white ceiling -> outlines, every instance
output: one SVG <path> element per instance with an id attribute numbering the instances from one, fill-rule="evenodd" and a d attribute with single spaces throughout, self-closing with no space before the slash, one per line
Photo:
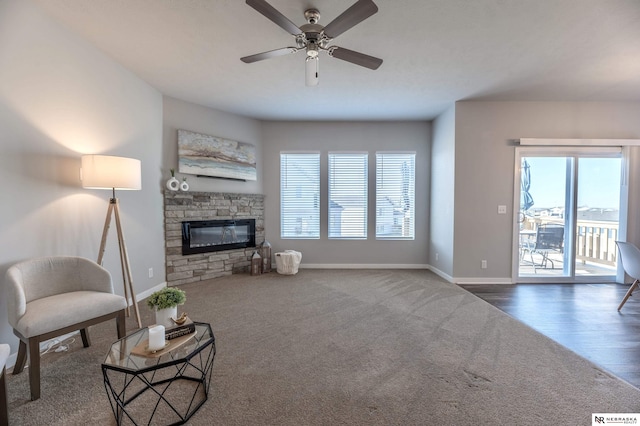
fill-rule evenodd
<path id="1" fill-rule="evenodd" d="M 240 61 L 240 57 L 295 44 L 292 36 L 240 0 L 33 0 L 54 17 L 168 96 L 246 116 L 271 120 L 430 120 L 458 100 L 566 101 L 640 101 L 640 0 L 374 0 L 380 11 L 335 39 L 333 44 L 381 58 L 385 61 L 376 72 L 321 54 L 319 86 L 304 86 L 304 52 L 249 64 Z M 311 6 L 320 10 L 322 26 L 329 23 L 356 0 L 267 0 L 298 26 L 305 23 L 303 12 Z"/>

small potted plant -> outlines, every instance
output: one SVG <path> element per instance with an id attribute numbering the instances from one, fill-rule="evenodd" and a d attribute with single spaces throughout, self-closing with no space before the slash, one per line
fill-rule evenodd
<path id="1" fill-rule="evenodd" d="M 164 326 L 168 328 L 174 325 L 174 322 L 170 318 L 177 319 L 177 306 L 185 303 L 186 299 L 186 293 L 181 289 L 174 287 L 166 287 L 151 294 L 147 300 L 147 304 L 150 308 L 155 310 L 156 323 Z"/>

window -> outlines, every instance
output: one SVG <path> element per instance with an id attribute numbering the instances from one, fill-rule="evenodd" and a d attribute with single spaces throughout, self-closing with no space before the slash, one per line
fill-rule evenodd
<path id="1" fill-rule="evenodd" d="M 334 239 L 367 239 L 367 233 L 368 153 L 330 153 L 328 157 L 328 174 L 329 224 L 328 237 Z"/>
<path id="2" fill-rule="evenodd" d="M 415 236 L 415 153 L 379 152 L 376 155 L 376 239 L 402 239 L 413 240 Z"/>
<path id="3" fill-rule="evenodd" d="M 280 157 L 281 215 L 281 239 L 318 239 L 320 225 L 320 153 L 281 153 Z"/>

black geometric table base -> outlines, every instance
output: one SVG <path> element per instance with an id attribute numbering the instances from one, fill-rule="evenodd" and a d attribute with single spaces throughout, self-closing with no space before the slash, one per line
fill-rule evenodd
<path id="1" fill-rule="evenodd" d="M 175 425 L 184 424 L 206 401 L 209 395 L 212 370 L 216 351 L 214 337 L 208 324 L 197 323 L 196 328 L 197 334 L 191 343 L 176 349 L 158 358 L 146 358 L 130 354 L 130 349 L 141 341 L 140 336 L 136 336 L 140 331 L 115 343 L 102 366 L 105 387 L 117 424 L 150 425 Z M 140 330 L 146 333 L 146 329 Z"/>

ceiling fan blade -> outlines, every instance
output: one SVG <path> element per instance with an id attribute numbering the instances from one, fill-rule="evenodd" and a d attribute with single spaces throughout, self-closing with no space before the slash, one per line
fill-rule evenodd
<path id="1" fill-rule="evenodd" d="M 260 53 L 240 58 L 243 62 L 247 63 L 251 63 L 280 56 L 283 56 L 288 54 L 297 52 L 299 49 L 292 47 L 287 47 Z"/>
<path id="2" fill-rule="evenodd" d="M 378 8 L 372 0 L 358 0 L 358 1 L 327 25 L 324 29 L 324 34 L 330 38 L 334 38 L 338 36 L 374 14 L 378 11 Z"/>
<path id="3" fill-rule="evenodd" d="M 246 4 L 252 7 L 260 13 L 291 34 L 295 36 L 303 33 L 295 24 L 264 0 L 246 0 Z"/>
<path id="4" fill-rule="evenodd" d="M 330 56 L 339 59 L 374 70 L 375 70 L 382 64 L 383 60 L 375 57 L 351 50 L 335 46 L 333 46 L 329 52 Z"/>

